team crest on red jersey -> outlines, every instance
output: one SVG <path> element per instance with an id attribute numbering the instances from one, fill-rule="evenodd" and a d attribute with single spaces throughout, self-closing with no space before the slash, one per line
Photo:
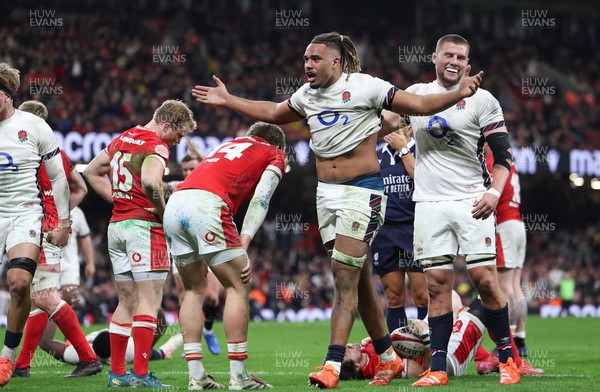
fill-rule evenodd
<path id="1" fill-rule="evenodd" d="M 342 94 L 342 99 L 343 103 L 346 103 L 350 101 L 351 99 L 351 93 L 348 91 L 344 91 Z"/>
<path id="2" fill-rule="evenodd" d="M 485 239 L 485 243 L 486 247 L 490 247 L 492 245 L 492 241 L 490 237 L 486 237 Z"/>
<path id="3" fill-rule="evenodd" d="M 26 131 L 25 130 L 21 130 L 19 131 L 18 132 L 18 138 L 21 143 L 22 143 L 28 140 L 28 135 Z"/>
<path id="4" fill-rule="evenodd" d="M 460 100 L 456 105 L 456 109 L 458 110 L 461 110 L 465 108 L 466 104 L 466 101 L 464 99 Z"/>

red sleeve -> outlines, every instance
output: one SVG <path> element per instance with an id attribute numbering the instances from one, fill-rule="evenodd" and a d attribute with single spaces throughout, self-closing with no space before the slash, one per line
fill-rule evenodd
<path id="1" fill-rule="evenodd" d="M 277 148 L 275 155 L 267 167 L 267 169 L 271 170 L 277 173 L 282 178 L 285 173 L 287 158 L 285 153 L 281 150 Z"/>
<path id="2" fill-rule="evenodd" d="M 372 379 L 376 373 L 378 362 L 379 364 L 379 357 L 376 353 L 372 344 L 373 343 L 369 343 L 368 345 L 361 348 L 362 352 L 367 354 L 369 359 L 368 363 L 366 365 L 362 370 L 363 375 L 365 379 Z"/>
<path id="3" fill-rule="evenodd" d="M 61 150 L 61 154 L 63 165 L 63 166 L 67 180 L 68 182 L 70 179 L 70 174 L 74 167 L 73 163 L 67 155 L 63 150 Z"/>

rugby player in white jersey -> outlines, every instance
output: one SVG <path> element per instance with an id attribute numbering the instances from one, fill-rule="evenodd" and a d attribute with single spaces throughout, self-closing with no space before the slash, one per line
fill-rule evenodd
<path id="1" fill-rule="evenodd" d="M 457 253 L 465 254 L 468 273 L 482 300 L 487 326 L 495 340 L 499 351 L 501 384 L 513 384 L 521 381 L 511 350 L 507 302 L 499 286 L 495 265 L 495 223 L 493 214 L 508 177 L 512 163 L 512 154 L 501 108 L 498 102 L 488 91 L 479 89 L 475 94 L 436 114 L 410 117 L 417 144 L 414 202 L 416 200 L 414 238 L 415 257 L 425 269 L 430 299 L 428 316 L 431 333 L 431 366 L 413 386 L 447 385 L 448 379 L 446 373 L 446 354 L 452 329 L 451 292 L 454 279 L 453 262 Z M 411 85 L 406 91 L 421 95 L 454 91 L 462 88 L 462 80 L 468 76 L 469 43 L 462 37 L 452 34 L 440 38 L 432 57 L 437 77 L 434 82 Z M 494 160 L 492 182 L 486 168 L 483 149 L 485 140 L 490 145 Z"/>
<path id="2" fill-rule="evenodd" d="M 317 210 L 321 237 L 332 259 L 332 270 L 335 282 L 334 306 L 332 310 L 330 344 L 323 369 L 309 375 L 309 383 L 320 388 L 336 388 L 339 380 L 339 372 L 348 338 L 357 310 L 373 342 L 375 351 L 382 358 L 371 385 L 387 385 L 401 369 L 403 362 L 395 355 L 384 321 L 383 311 L 371 283 L 370 265 L 364 263 L 369 245 L 383 222 L 386 201 L 376 153 L 377 133 L 384 128 L 397 128 L 399 124 L 385 122 L 381 112 L 386 109 L 402 114 L 435 113 L 450 107 L 463 98 L 473 95 L 480 83 L 483 73 L 463 78 L 458 89 L 440 94 L 417 96 L 398 89 L 390 83 L 360 72 L 360 62 L 354 45 L 348 36 L 334 32 L 316 35 L 304 52 L 304 66 L 308 81 L 288 100 L 280 103 L 251 101 L 229 94 L 223 82 L 213 75 L 217 87 L 195 86 L 192 94 L 199 102 L 231 109 L 258 120 L 270 123 L 283 124 L 306 119 L 311 131 L 310 145 L 316 156 L 316 165 L 319 182 L 317 190 Z"/>
<path id="3" fill-rule="evenodd" d="M 11 297 L 8 313 L 8 323 L 3 347 L 0 353 L 0 387 L 8 383 L 15 367 L 16 349 L 20 343 L 24 327 L 31 307 L 30 288 L 40 254 L 41 236 L 41 226 L 43 213 L 36 175 L 43 162 L 51 181 L 59 220 L 58 225 L 45 239 L 57 247 L 66 246 L 69 235 L 69 188 L 57 142 L 51 129 L 45 121 L 33 114 L 20 111 L 14 107 L 14 98 L 20 86 L 20 76 L 18 70 L 6 63 L 0 63 L 0 250 L 8 254 L 7 281 Z"/>

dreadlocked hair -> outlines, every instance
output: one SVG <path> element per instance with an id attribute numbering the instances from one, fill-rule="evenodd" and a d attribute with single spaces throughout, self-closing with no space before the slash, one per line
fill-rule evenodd
<path id="1" fill-rule="evenodd" d="M 324 44 L 329 47 L 334 48 L 340 52 L 341 56 L 341 68 L 343 72 L 347 73 L 347 80 L 351 73 L 357 73 L 361 71 L 360 60 L 356 50 L 356 47 L 348 35 L 342 35 L 337 32 L 330 32 L 317 35 L 312 39 L 311 43 L 318 44 Z"/>

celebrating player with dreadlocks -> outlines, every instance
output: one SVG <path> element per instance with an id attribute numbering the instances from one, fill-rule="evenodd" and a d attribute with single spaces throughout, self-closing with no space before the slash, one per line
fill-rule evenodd
<path id="1" fill-rule="evenodd" d="M 317 191 L 317 211 L 321 237 L 330 256 L 335 283 L 335 297 L 332 311 L 330 343 L 322 370 L 309 375 L 309 384 L 322 388 L 334 388 L 338 386 L 340 368 L 344 355 L 348 338 L 357 310 L 373 342 L 374 349 L 381 359 L 371 385 L 387 385 L 402 368 L 402 361 L 395 353 L 385 326 L 383 312 L 371 283 L 370 265 L 364 263 L 368 249 L 384 219 L 386 200 L 376 152 L 377 134 L 399 127 L 386 118 L 385 109 L 404 114 L 431 114 L 450 107 L 463 98 L 474 95 L 483 75 L 468 76 L 468 70 L 458 89 L 446 93 L 421 96 L 406 93 L 387 82 L 360 72 L 360 62 L 354 45 L 349 37 L 335 32 L 316 35 L 304 52 L 304 66 L 308 82 L 298 89 L 289 100 L 279 103 L 253 101 L 230 95 L 222 81 L 215 76 L 216 87 L 196 86 L 192 93 L 200 102 L 211 105 L 226 107 L 258 120 L 279 125 L 306 119 L 311 131 L 310 145 L 316 156 L 316 167 L 319 180 Z"/>

